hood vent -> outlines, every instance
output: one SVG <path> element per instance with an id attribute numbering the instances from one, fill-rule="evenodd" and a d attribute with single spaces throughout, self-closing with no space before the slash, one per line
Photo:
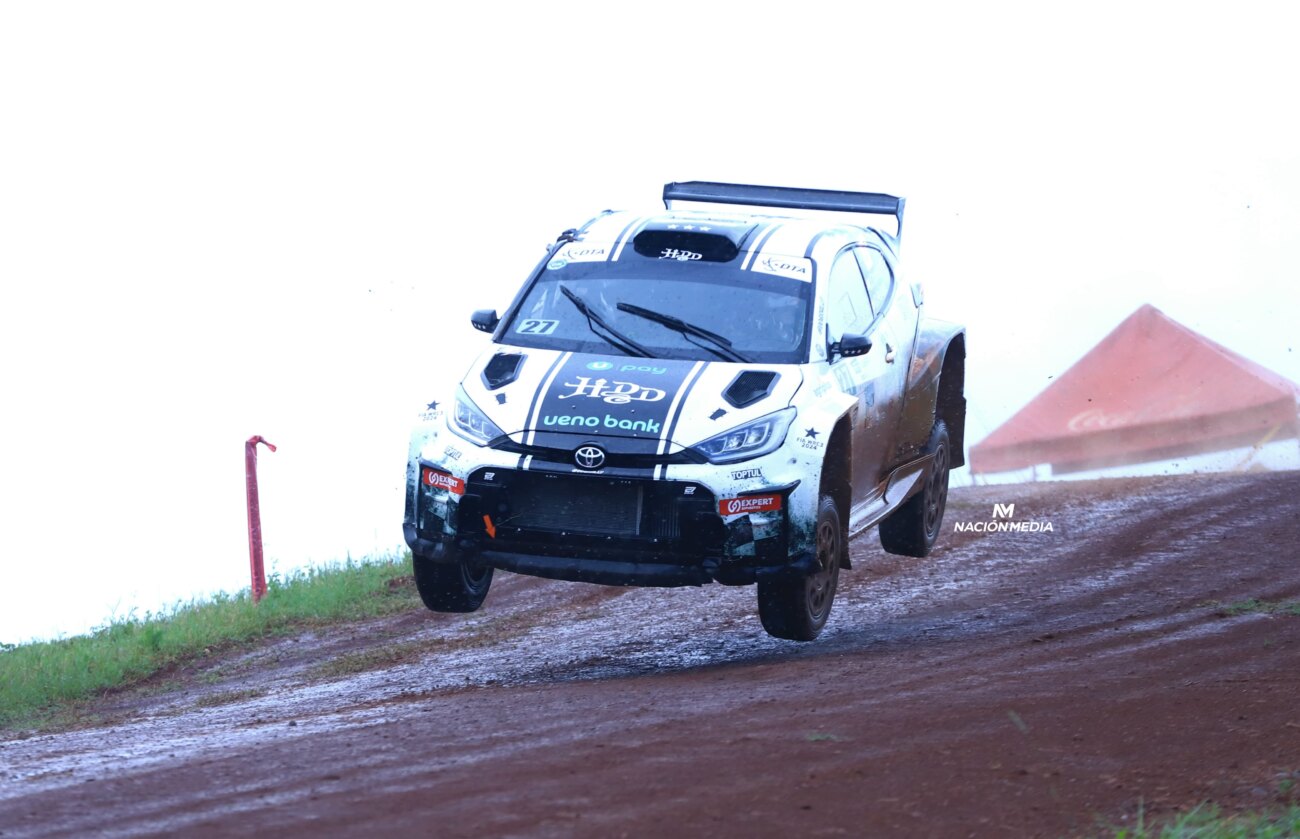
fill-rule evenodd
<path id="1" fill-rule="evenodd" d="M 768 396 L 779 378 L 779 374 L 774 371 L 745 371 L 738 374 L 724 392 L 724 397 L 728 403 L 737 408 L 743 408 L 760 401 Z"/>
<path id="2" fill-rule="evenodd" d="M 526 356 L 518 353 L 497 353 L 485 365 L 481 375 L 482 381 L 489 390 L 495 390 L 516 380 Z"/>
<path id="3" fill-rule="evenodd" d="M 747 230 L 722 229 L 716 232 L 702 232 L 694 225 L 692 230 L 679 229 L 683 226 L 674 224 L 671 229 L 664 226 L 648 226 L 633 238 L 634 251 L 644 257 L 682 261 L 692 261 L 731 262 L 739 253 L 738 234 L 743 235 Z"/>

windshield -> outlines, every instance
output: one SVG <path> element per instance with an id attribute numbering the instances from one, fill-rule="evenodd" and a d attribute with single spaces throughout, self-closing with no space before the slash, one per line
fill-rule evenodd
<path id="1" fill-rule="evenodd" d="M 624 263 L 570 263 L 543 271 L 530 288 L 507 326 L 503 341 L 512 345 L 594 353 L 638 354 L 630 346 L 659 358 L 794 363 L 806 360 L 811 282 L 741 270 L 728 263 L 663 263 L 635 258 Z M 587 313 L 574 303 L 574 296 L 586 307 Z"/>

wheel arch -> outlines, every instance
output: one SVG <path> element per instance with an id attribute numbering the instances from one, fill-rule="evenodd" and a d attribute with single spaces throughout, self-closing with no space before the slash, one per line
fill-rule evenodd
<path id="1" fill-rule="evenodd" d="M 903 459 L 924 450 L 936 419 L 943 419 L 948 427 L 953 469 L 964 464 L 964 432 L 966 411 L 964 393 L 965 360 L 966 356 L 964 327 L 928 317 L 920 322 L 913 356 L 908 373 L 907 393 L 904 402 L 900 454 Z"/>
<path id="2" fill-rule="evenodd" d="M 852 485 L 851 481 L 852 447 L 849 419 L 847 413 L 837 420 L 830 436 L 821 471 L 819 495 L 829 495 L 835 503 L 840 515 L 842 555 L 840 561 L 841 568 L 851 569 L 848 547 L 848 523 L 852 505 Z"/>
<path id="3" fill-rule="evenodd" d="M 966 401 L 964 395 L 965 356 L 965 332 L 953 336 L 946 346 L 939 379 L 935 411 L 936 418 L 944 421 L 948 429 L 950 454 L 950 469 L 964 466 L 964 434 L 966 411 Z"/>

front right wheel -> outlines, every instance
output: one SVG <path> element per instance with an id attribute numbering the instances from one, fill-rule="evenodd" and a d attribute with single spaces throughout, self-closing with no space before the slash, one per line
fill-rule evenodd
<path id="1" fill-rule="evenodd" d="M 817 637 L 828 619 L 837 585 L 840 564 L 844 548 L 839 508 L 828 494 L 820 498 L 815 528 L 815 569 L 809 574 L 758 581 L 757 585 L 759 613 L 763 627 L 771 636 L 796 641 L 811 641 Z"/>
<path id="2" fill-rule="evenodd" d="M 428 609 L 439 612 L 474 612 L 482 605 L 491 584 L 494 569 L 489 565 L 473 562 L 456 551 L 457 557 L 451 561 L 436 562 L 413 552 L 413 569 L 416 586 L 422 600 Z"/>

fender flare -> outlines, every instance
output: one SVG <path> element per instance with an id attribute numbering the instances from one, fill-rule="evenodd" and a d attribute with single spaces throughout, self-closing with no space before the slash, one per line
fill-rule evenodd
<path id="1" fill-rule="evenodd" d="M 952 454 L 951 469 L 964 465 L 964 436 L 966 409 L 964 393 L 965 361 L 965 328 L 957 324 L 924 317 L 918 324 L 917 335 L 908 375 L 902 421 L 904 453 L 920 453 L 924 448 L 935 420 L 942 417 L 948 428 Z"/>

